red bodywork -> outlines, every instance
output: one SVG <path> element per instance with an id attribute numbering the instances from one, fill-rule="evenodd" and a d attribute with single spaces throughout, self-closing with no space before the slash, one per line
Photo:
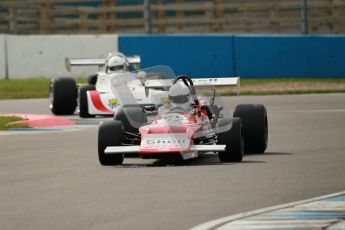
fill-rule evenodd
<path id="1" fill-rule="evenodd" d="M 170 113 L 158 115 L 154 121 L 150 125 L 143 126 L 139 129 L 141 136 L 141 142 L 140 146 L 139 153 L 142 157 L 149 156 L 152 158 L 158 157 L 163 154 L 177 154 L 190 152 L 190 146 L 194 144 L 193 142 L 193 138 L 197 132 L 201 131 L 203 127 L 208 120 L 207 116 L 200 110 L 200 112 L 195 115 L 191 114 L 181 113 Z"/>
<path id="2" fill-rule="evenodd" d="M 105 107 L 101 100 L 100 95 L 100 93 L 96 90 L 91 90 L 87 92 L 89 93 L 92 103 L 92 104 L 95 108 L 96 109 L 101 112 L 108 113 L 112 113 L 114 112 Z"/>

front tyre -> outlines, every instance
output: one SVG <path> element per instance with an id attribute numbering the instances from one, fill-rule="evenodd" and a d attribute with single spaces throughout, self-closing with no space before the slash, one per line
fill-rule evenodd
<path id="1" fill-rule="evenodd" d="M 264 105 L 260 104 L 241 104 L 236 107 L 233 116 L 241 118 L 243 123 L 245 136 L 244 135 L 245 141 L 245 145 L 244 147 L 245 153 L 264 153 L 267 147 L 268 139 L 268 126 L 267 111 Z"/>
<path id="2" fill-rule="evenodd" d="M 91 85 L 96 85 L 97 80 L 98 76 L 98 74 L 94 74 L 88 77 L 88 83 Z"/>
<path id="3" fill-rule="evenodd" d="M 77 86 L 75 80 L 71 78 L 58 78 L 56 79 L 52 79 L 50 84 L 49 91 L 50 109 L 54 115 L 70 115 L 74 114 L 74 112 L 77 106 Z"/>
<path id="4" fill-rule="evenodd" d="M 91 85 L 81 85 L 79 91 L 79 116 L 83 118 L 87 118 L 94 117 L 94 115 L 89 114 L 88 107 L 87 91 L 94 90 L 95 90 L 95 86 Z"/>
<path id="5" fill-rule="evenodd" d="M 120 146 L 122 142 L 122 125 L 120 121 L 115 121 L 111 120 L 113 121 L 108 121 L 102 122 L 99 128 L 98 137 L 98 155 L 100 164 L 105 165 L 119 165 L 123 163 L 124 157 L 122 153 L 121 155 L 115 154 L 105 154 L 104 152 L 107 146 Z"/>
<path id="6" fill-rule="evenodd" d="M 114 117 L 114 120 L 117 120 L 122 122 L 125 131 L 128 132 L 134 133 L 138 133 L 139 131 L 138 129 L 142 126 L 147 123 L 147 115 L 143 112 L 141 108 L 137 107 L 122 107 L 117 110 L 117 111 Z"/>
<path id="7" fill-rule="evenodd" d="M 218 126 L 218 130 L 224 129 L 225 131 L 218 133 L 217 139 L 219 145 L 226 145 L 225 152 L 219 152 L 218 155 L 221 162 L 241 162 L 243 158 L 244 152 L 244 135 L 243 126 L 240 118 L 235 118 L 229 119 L 223 119 L 219 121 Z"/>

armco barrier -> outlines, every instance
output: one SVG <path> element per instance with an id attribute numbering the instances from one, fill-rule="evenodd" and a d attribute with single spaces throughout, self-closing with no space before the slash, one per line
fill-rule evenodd
<path id="1" fill-rule="evenodd" d="M 176 74 L 185 74 L 202 77 L 207 76 L 234 76 L 233 62 L 232 57 L 233 57 L 232 36 L 230 35 L 178 35 L 148 36 L 144 35 L 132 36 L 128 35 L 124 36 L 119 35 L 119 51 L 129 55 L 140 54 L 142 61 L 142 68 L 149 67 L 155 65 L 167 65 L 173 68 Z"/>
<path id="2" fill-rule="evenodd" d="M 155 36 L 140 35 L 136 36 L 119 36 L 119 50 L 127 55 L 138 54 L 142 56 L 142 68 L 154 65 L 163 64 L 169 65 L 175 70 L 176 74 L 188 74 L 194 76 L 240 76 L 246 78 L 259 77 L 345 77 L 345 36 L 312 36 L 294 35 L 276 36 L 264 35 L 260 36 L 242 35 L 177 35 Z"/>

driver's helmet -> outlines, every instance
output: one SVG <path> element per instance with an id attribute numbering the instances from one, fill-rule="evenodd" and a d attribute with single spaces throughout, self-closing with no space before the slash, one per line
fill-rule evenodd
<path id="1" fill-rule="evenodd" d="M 190 89 L 185 85 L 180 83 L 176 83 L 172 85 L 169 90 L 168 95 L 169 102 L 173 104 L 183 104 L 190 103 L 191 101 L 191 94 Z"/>
<path id="2" fill-rule="evenodd" d="M 107 73 L 111 73 L 127 71 L 128 69 L 128 64 L 126 58 L 121 56 L 111 56 L 107 61 Z"/>

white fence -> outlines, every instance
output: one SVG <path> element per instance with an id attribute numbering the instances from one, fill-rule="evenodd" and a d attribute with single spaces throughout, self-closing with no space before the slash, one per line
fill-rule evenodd
<path id="1" fill-rule="evenodd" d="M 97 71 L 97 67 L 76 68 L 69 72 L 65 69 L 65 57 L 72 58 L 104 57 L 110 52 L 118 51 L 118 35 L 0 35 L 0 79 L 28 78 L 33 77 L 44 77 L 49 78 L 65 76 L 80 77 L 87 76 Z"/>

